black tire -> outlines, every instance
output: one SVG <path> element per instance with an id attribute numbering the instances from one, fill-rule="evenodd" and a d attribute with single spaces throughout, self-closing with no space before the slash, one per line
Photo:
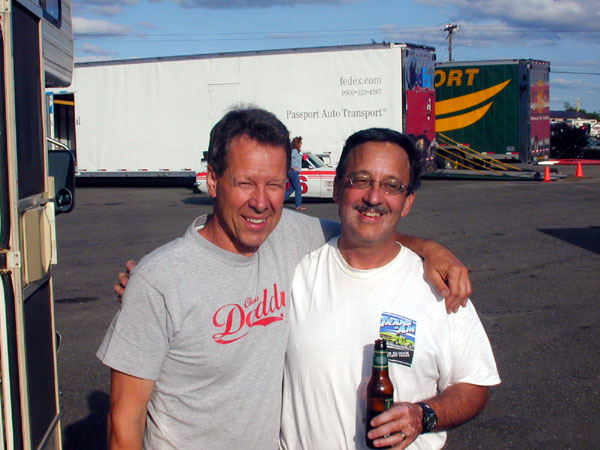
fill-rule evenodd
<path id="1" fill-rule="evenodd" d="M 438 169 L 444 169 L 449 170 L 454 168 L 452 161 L 442 157 L 441 155 L 436 152 L 434 160 L 435 164 Z"/>

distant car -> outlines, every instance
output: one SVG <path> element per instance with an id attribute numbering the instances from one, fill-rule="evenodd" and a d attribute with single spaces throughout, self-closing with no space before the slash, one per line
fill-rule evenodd
<path id="1" fill-rule="evenodd" d="M 551 125 L 551 159 L 585 159 L 596 160 L 600 159 L 600 140 L 588 135 L 585 129 L 581 127 L 574 127 L 564 123 L 555 123 Z"/>
<path id="2" fill-rule="evenodd" d="M 576 157 L 582 159 L 600 159 L 600 140 L 596 140 L 592 137 L 588 137 L 587 145 L 582 148 L 581 153 Z"/>
<path id="3" fill-rule="evenodd" d="M 308 152 L 303 154 L 302 169 L 299 176 L 302 189 L 302 193 L 303 197 L 320 198 L 332 198 L 333 194 L 333 187 L 335 175 L 335 167 L 328 165 L 319 157 L 312 153 Z M 200 192 L 207 193 L 206 178 L 206 163 L 203 162 L 204 168 L 197 173 L 195 186 Z"/>

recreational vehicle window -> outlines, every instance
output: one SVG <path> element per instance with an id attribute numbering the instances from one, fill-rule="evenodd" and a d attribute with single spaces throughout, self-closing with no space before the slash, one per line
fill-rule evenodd
<path id="1" fill-rule="evenodd" d="M 44 12 L 44 16 L 46 20 L 48 20 L 58 26 L 60 26 L 61 12 L 61 0 L 40 0 L 40 4 Z"/>

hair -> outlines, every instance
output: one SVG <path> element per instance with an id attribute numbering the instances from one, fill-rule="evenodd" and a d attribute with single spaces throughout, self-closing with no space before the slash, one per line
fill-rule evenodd
<path id="1" fill-rule="evenodd" d="M 207 163 L 212 167 L 217 176 L 221 176 L 227 168 L 227 161 L 231 143 L 234 139 L 243 135 L 264 144 L 281 147 L 286 154 L 286 172 L 290 168 L 291 149 L 288 130 L 282 122 L 273 114 L 263 109 L 251 107 L 238 107 L 229 111 L 211 130 L 207 159 Z"/>
<path id="2" fill-rule="evenodd" d="M 346 171 L 348 159 L 353 150 L 358 146 L 367 142 L 387 142 L 395 144 L 402 148 L 406 153 L 408 157 L 410 168 L 410 180 L 407 191 L 408 195 L 412 193 L 419 187 L 422 161 L 420 156 L 411 140 L 405 135 L 394 130 L 383 128 L 371 128 L 359 131 L 353 134 L 346 140 L 336 171 L 336 177 L 339 183 L 346 175 Z"/>
<path id="3" fill-rule="evenodd" d="M 301 136 L 297 136 L 293 138 L 291 142 L 291 147 L 292 149 L 297 148 L 297 145 L 302 142 L 302 138 Z"/>

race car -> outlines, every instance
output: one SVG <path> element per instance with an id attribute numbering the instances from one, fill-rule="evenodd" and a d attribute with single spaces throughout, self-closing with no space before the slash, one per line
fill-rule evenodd
<path id="1" fill-rule="evenodd" d="M 308 152 L 303 154 L 302 168 L 299 177 L 302 189 L 302 196 L 312 198 L 332 198 L 333 194 L 333 186 L 335 175 L 335 167 L 328 165 L 318 156 L 312 153 Z M 207 193 L 206 176 L 206 162 L 203 160 L 203 169 L 196 174 L 196 179 L 195 186 L 200 192 Z"/>

